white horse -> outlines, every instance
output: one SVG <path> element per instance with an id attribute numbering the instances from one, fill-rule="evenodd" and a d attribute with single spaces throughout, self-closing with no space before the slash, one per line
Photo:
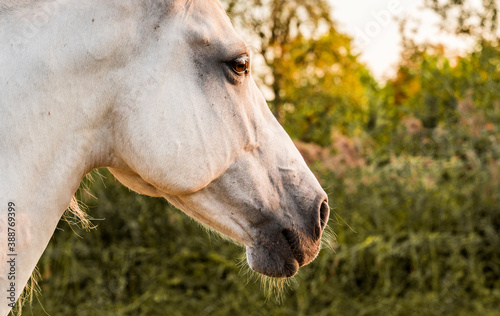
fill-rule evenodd
<path id="1" fill-rule="evenodd" d="M 20 294 L 84 175 L 98 167 L 107 167 L 123 184 L 142 194 L 165 198 L 191 217 L 246 246 L 248 263 L 253 270 L 271 277 L 290 277 L 317 256 L 320 246 L 320 238 L 329 215 L 327 196 L 288 136 L 270 112 L 250 73 L 250 54 L 246 45 L 239 39 L 223 9 L 216 0 L 28 0 L 22 1 L 0 0 L 0 315 L 6 315 Z"/>

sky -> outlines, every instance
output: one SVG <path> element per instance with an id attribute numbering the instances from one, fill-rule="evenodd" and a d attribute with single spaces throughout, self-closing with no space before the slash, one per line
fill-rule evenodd
<path id="1" fill-rule="evenodd" d="M 333 15 L 338 24 L 339 29 L 354 38 L 354 47 L 360 55 L 360 59 L 367 65 L 377 79 L 383 81 L 394 75 L 401 51 L 401 40 L 397 19 L 408 17 L 412 20 L 417 19 L 421 21 L 416 37 L 419 42 L 444 43 L 448 55 L 458 55 L 462 54 L 471 48 L 471 44 L 452 36 L 440 32 L 437 25 L 439 18 L 432 11 L 423 9 L 423 0 L 329 0 L 333 8 Z"/>

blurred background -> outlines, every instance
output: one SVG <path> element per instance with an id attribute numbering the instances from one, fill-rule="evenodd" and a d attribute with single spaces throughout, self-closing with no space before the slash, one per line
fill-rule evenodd
<path id="1" fill-rule="evenodd" d="M 254 56 L 253 73 L 273 112 L 291 136 L 329 195 L 332 212 L 329 225 L 335 234 L 329 237 L 332 249 L 326 249 L 287 286 L 281 301 L 266 291 L 262 283 L 243 267 L 244 249 L 207 232 L 164 200 L 140 196 L 122 186 L 105 170 L 91 173 L 94 181 L 84 180 L 76 197 L 85 204 L 96 228 L 88 231 L 62 220 L 39 264 L 41 294 L 23 308 L 25 315 L 222 315 L 500 315 L 500 55 L 497 0 L 351 1 L 327 0 L 223 0 L 237 30 L 251 47 Z"/>

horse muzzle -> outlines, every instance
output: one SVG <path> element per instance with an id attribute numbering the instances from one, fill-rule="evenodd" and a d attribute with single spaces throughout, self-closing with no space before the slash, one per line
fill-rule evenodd
<path id="1" fill-rule="evenodd" d="M 289 220 L 284 224 L 268 223 L 263 227 L 257 230 L 257 236 L 255 239 L 255 244 L 251 246 L 247 246 L 247 260 L 251 268 L 257 272 L 270 277 L 279 278 L 286 278 L 294 276 L 302 266 L 306 265 L 315 259 L 319 252 L 322 232 L 326 226 L 329 215 L 329 208 L 326 199 L 322 199 L 314 207 L 314 215 L 300 220 L 293 218 Z"/>

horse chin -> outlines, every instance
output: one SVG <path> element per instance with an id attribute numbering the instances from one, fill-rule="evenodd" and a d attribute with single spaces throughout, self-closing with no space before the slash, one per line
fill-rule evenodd
<path id="1" fill-rule="evenodd" d="M 260 246 L 256 247 L 246 247 L 247 261 L 251 269 L 265 276 L 276 278 L 287 278 L 292 277 L 299 271 L 299 262 L 294 257 L 291 251 L 273 251 L 265 247 Z"/>
<path id="2" fill-rule="evenodd" d="M 295 229 L 280 228 L 272 233 L 261 233 L 255 239 L 255 243 L 246 247 L 247 257 L 247 261 L 251 269 L 263 275 L 275 278 L 288 278 L 293 276 L 298 272 L 299 268 L 306 265 L 315 259 L 320 250 L 320 234 L 307 234 Z"/>

